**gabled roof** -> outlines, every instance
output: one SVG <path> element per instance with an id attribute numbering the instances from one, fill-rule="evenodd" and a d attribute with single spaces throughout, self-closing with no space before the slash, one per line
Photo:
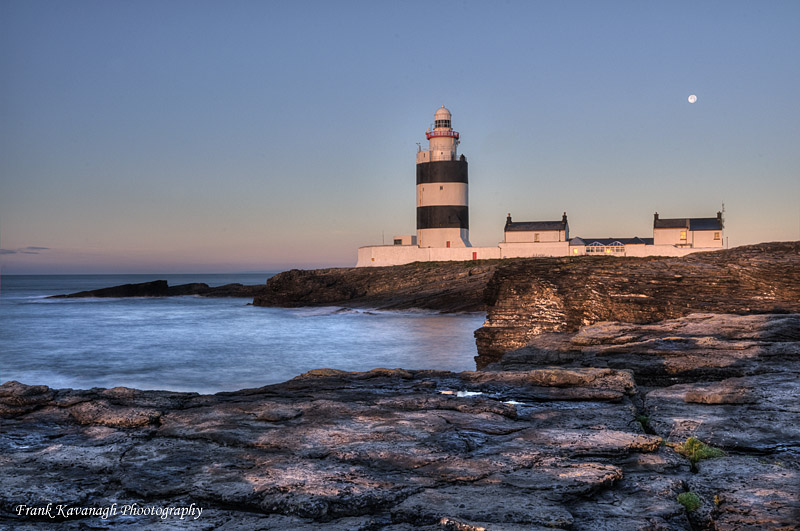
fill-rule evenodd
<path id="1" fill-rule="evenodd" d="M 566 227 L 566 222 L 560 221 L 534 221 L 530 222 L 514 222 L 506 223 L 505 228 L 505 232 L 514 231 L 563 231 Z"/>
<path id="2" fill-rule="evenodd" d="M 723 229 L 721 218 L 716 218 L 683 218 L 661 219 L 654 219 L 654 229 L 683 228 L 694 231 L 703 230 L 713 230 L 718 231 Z"/>
<path id="3" fill-rule="evenodd" d="M 598 245 L 603 246 L 624 245 L 647 244 L 647 240 L 638 237 L 628 238 L 590 238 L 576 237 L 571 239 L 570 240 L 570 245 Z"/>

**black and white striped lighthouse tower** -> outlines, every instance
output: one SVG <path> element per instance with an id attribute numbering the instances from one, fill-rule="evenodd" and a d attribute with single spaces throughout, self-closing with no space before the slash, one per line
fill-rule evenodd
<path id="1" fill-rule="evenodd" d="M 451 128 L 451 112 L 443 106 L 435 112 L 434 129 L 426 131 L 426 136 L 429 141 L 428 151 L 419 150 L 417 154 L 416 179 L 417 214 L 417 244 L 421 247 L 471 247 L 469 239 L 468 192 L 468 167 L 466 159 L 463 155 L 459 158 L 456 152 L 460 134 Z"/>

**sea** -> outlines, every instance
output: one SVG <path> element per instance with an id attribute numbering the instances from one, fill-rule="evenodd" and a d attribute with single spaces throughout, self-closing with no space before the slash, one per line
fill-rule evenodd
<path id="1" fill-rule="evenodd" d="M 269 308 L 251 306 L 251 298 L 208 298 L 196 296 L 142 298 L 97 298 L 49 299 L 48 296 L 154 280 L 168 280 L 169 286 L 200 281 L 214 287 L 230 283 L 263 284 L 272 274 L 165 275 L 3 275 L 0 279 L 0 383 L 13 380 L 32 385 L 45 385 L 55 388 L 131 387 L 141 389 L 212 393 L 257 387 L 282 382 L 315 368 L 329 368 L 362 372 L 374 368 L 436 369 L 454 371 L 474 370 L 476 350 L 473 332 L 483 324 L 484 314 L 441 314 L 424 311 L 382 311 L 341 307 Z"/>

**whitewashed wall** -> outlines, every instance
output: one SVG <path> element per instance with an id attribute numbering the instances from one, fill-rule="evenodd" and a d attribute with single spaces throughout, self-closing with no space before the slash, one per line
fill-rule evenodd
<path id="1" fill-rule="evenodd" d="M 566 240 L 564 231 L 509 231 L 504 233 L 506 243 L 530 242 L 531 243 L 535 242 L 535 235 L 539 234 L 539 242 L 562 242 Z"/>

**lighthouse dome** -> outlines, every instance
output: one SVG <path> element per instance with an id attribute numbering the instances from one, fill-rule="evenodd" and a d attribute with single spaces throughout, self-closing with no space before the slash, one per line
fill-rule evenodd
<path id="1" fill-rule="evenodd" d="M 435 113 L 435 129 L 451 129 L 451 114 L 449 110 L 442 105 Z"/>
<path id="2" fill-rule="evenodd" d="M 449 110 L 442 105 L 436 112 L 435 114 L 435 118 L 436 120 L 443 119 L 448 119 L 448 121 L 451 117 L 451 114 Z"/>

